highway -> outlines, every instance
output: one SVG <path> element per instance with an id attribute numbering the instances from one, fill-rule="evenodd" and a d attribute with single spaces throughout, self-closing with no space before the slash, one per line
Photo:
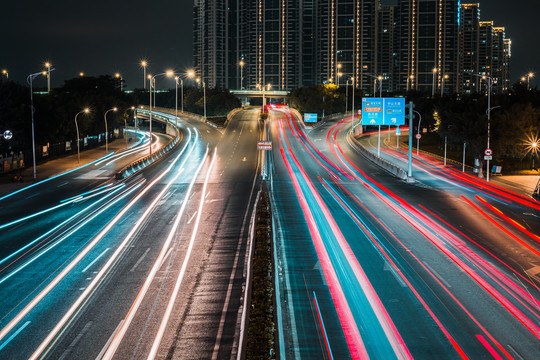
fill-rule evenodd
<path id="1" fill-rule="evenodd" d="M 181 142 L 160 160 L 123 181 L 113 178 L 117 170 L 148 152 L 148 142 L 134 144 L 133 153 L 112 154 L 87 166 L 0 198 L 3 214 L 0 226 L 0 291 L 7 295 L 0 298 L 0 359 L 232 359 L 242 358 L 247 300 L 245 290 L 252 243 L 254 211 L 262 178 L 270 189 L 275 243 L 277 324 L 280 357 L 286 359 L 536 359 L 540 349 L 540 223 L 539 203 L 449 168 L 430 156 L 414 156 L 415 183 L 403 182 L 360 155 L 357 142 L 349 136 L 350 118 L 308 128 L 286 108 L 275 107 L 266 122 L 258 121 L 259 109 L 239 111 L 223 129 L 192 118 L 180 118 Z M 385 145 L 381 156 L 403 166 L 405 152 Z M 272 151 L 257 151 L 257 140 L 272 141 Z M 358 140 L 372 152 L 375 141 L 369 135 Z M 171 138 L 158 133 L 153 137 L 157 148 Z M 175 116 L 161 113 L 171 121 Z"/>
<path id="2" fill-rule="evenodd" d="M 526 214 L 538 214 L 537 205 L 511 194 L 496 194 L 499 190 L 479 188 L 478 184 L 458 185 L 439 175 L 408 184 L 393 177 L 361 156 L 348 136 L 349 122 L 323 124 L 313 130 L 307 129 L 286 111 L 277 110 L 269 124 L 273 145 L 270 182 L 276 221 L 278 266 L 277 272 L 282 336 L 280 349 L 286 358 L 424 358 L 514 358 L 535 359 L 540 349 L 538 319 L 540 315 L 538 279 L 533 274 L 538 265 L 538 221 Z M 499 196 L 496 206 L 507 216 L 519 215 L 516 219 L 526 230 L 510 224 L 489 206 Z M 490 221 L 494 217 L 504 230 Z M 477 198 L 479 191 L 488 200 Z"/>
<path id="3" fill-rule="evenodd" d="M 248 111 L 237 115 L 224 130 L 219 131 L 204 123 L 193 120 L 181 121 L 182 142 L 158 162 L 125 181 L 111 180 L 108 173 L 97 177 L 96 169 L 89 166 L 0 200 L 10 209 L 3 225 L 0 286 L 4 295 L 0 301 L 0 358 L 88 359 L 177 357 L 186 358 L 229 358 L 238 351 L 245 284 L 245 257 L 252 214 L 257 193 L 256 178 L 259 159 L 255 150 L 259 129 L 256 112 Z M 26 206 L 15 205 L 19 201 L 26 201 Z"/>

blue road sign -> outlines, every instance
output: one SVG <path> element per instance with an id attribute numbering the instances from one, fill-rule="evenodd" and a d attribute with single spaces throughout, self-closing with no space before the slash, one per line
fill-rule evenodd
<path id="1" fill-rule="evenodd" d="M 363 98 L 362 101 L 363 125 L 395 125 L 397 126 L 405 124 L 405 98 Z"/>
<path id="2" fill-rule="evenodd" d="M 317 114 L 315 113 L 305 113 L 304 116 L 304 122 L 309 123 L 316 123 L 317 121 Z"/>
<path id="3" fill-rule="evenodd" d="M 396 135 L 401 135 L 401 129 L 402 128 L 398 127 L 396 129 Z"/>

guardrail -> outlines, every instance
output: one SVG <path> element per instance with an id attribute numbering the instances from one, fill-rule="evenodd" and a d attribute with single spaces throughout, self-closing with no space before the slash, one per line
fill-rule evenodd
<path id="1" fill-rule="evenodd" d="M 180 134 L 179 130 L 172 121 L 168 118 L 157 113 L 153 110 L 153 118 L 159 121 L 164 122 L 172 126 L 176 131 L 176 136 L 166 145 L 162 147 L 155 152 L 133 162 L 129 164 L 116 173 L 116 179 L 121 180 L 129 177 L 140 171 L 146 167 L 160 159 L 167 153 L 175 147 L 176 147 L 180 140 Z M 138 112 L 149 113 L 149 110 L 142 109 L 138 109 Z M 150 138 L 150 143 L 152 140 Z"/>
<path id="2" fill-rule="evenodd" d="M 375 164 L 391 174 L 403 180 L 407 180 L 408 176 L 407 171 L 392 163 L 384 159 L 379 157 L 375 154 L 371 152 L 358 142 L 355 137 L 353 137 L 351 133 L 348 133 L 348 138 L 351 143 L 360 153 L 362 155 Z"/>

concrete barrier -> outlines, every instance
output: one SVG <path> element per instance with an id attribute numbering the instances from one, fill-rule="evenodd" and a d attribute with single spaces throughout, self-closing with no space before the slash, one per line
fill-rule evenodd
<path id="1" fill-rule="evenodd" d="M 384 159 L 379 157 L 375 154 L 371 152 L 367 149 L 361 144 L 349 133 L 348 137 L 351 145 L 357 149 L 359 153 L 378 166 L 384 170 L 400 179 L 405 180 L 408 178 L 407 171 L 388 161 Z"/>

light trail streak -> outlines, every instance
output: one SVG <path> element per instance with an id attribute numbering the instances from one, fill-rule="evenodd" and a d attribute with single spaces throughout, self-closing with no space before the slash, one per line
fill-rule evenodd
<path id="1" fill-rule="evenodd" d="M 81 253 L 62 271 L 27 305 L 0 331 L 0 340 L 4 338 L 33 308 L 60 282 L 99 240 L 97 237 L 85 250 Z M 138 187 L 138 185 L 134 187 L 129 191 L 115 201 L 119 201 L 128 195 Z M 107 209 L 105 208 L 91 218 L 79 226 L 79 228 L 85 225 L 89 221 Z M 115 204 L 114 202 L 109 205 Z"/>
<path id="2" fill-rule="evenodd" d="M 0 201 L 27 190 L 34 187 L 52 180 L 60 177 L 74 172 L 84 168 L 104 159 L 105 159 L 115 154 L 112 152 L 108 154 L 101 158 L 84 165 L 73 169 L 68 171 L 51 177 L 40 181 L 13 192 L 6 195 L 2 197 L 0 197 Z"/>
<path id="3" fill-rule="evenodd" d="M 0 284 L 6 281 L 10 278 L 47 253 L 67 239 L 95 218 L 111 207 L 131 193 L 139 185 L 137 185 L 112 202 L 108 203 L 105 207 L 94 213 L 88 218 L 66 234 L 20 266 L 1 279 Z M 82 214 L 98 203 L 103 201 L 117 192 L 121 190 L 124 186 L 122 186 L 117 189 L 95 203 L 87 207 L 47 232 L 3 260 L 5 260 L 17 255 L 31 247 L 32 247 L 44 238 L 55 231 L 57 229 L 68 223 Z M 27 252 L 0 270 L 2 271 L 11 265 L 17 260 L 23 257 Z"/>
<path id="4" fill-rule="evenodd" d="M 314 296 L 313 300 L 317 310 L 318 317 L 322 331 L 323 331 L 325 343 L 330 359 L 332 360 L 334 359 L 329 341 L 326 330 L 321 313 L 315 291 L 313 291 L 313 296 Z"/>
<path id="5" fill-rule="evenodd" d="M 130 309 L 126 315 L 122 324 L 110 344 L 102 359 L 102 360 L 111 359 L 113 358 L 119 346 L 134 318 L 161 265 L 175 233 L 171 231 L 163 246 L 161 251 L 143 285 Z M 191 194 L 194 185 L 200 171 L 205 162 L 208 155 L 208 148 L 199 166 L 193 175 L 193 177 L 182 204 L 177 220 L 183 215 Z M 127 244 L 127 240 L 133 235 L 135 231 L 131 231 L 122 244 Z M 161 195 L 157 197 L 153 204 L 154 206 L 159 201 L 164 193 L 163 191 Z M 150 207 L 145 213 L 147 216 L 150 212 Z M 139 220 L 137 228 L 143 223 Z"/>
<path id="6" fill-rule="evenodd" d="M 181 152 L 171 164 L 171 166 L 145 188 L 125 207 L 122 210 L 88 245 L 85 249 L 60 272 L 30 303 L 9 322 L 7 326 L 0 331 L 0 340 L 7 335 L 16 324 L 20 321 L 69 273 L 84 257 L 101 239 L 145 193 L 150 189 L 164 176 L 168 173 L 170 169 L 182 154 L 187 146 L 186 144 Z M 31 358 L 37 358 L 47 345 L 69 318 L 69 315 L 75 311 L 77 307 L 73 306 L 70 310 L 51 332 L 45 340 L 36 351 Z M 89 285 L 78 300 L 78 305 L 84 300 L 83 295 L 88 294 L 92 288 Z M 121 198 L 126 196 L 140 186 L 140 184 L 135 186 Z M 95 285 L 96 281 L 91 282 Z"/>
<path id="7" fill-rule="evenodd" d="M 347 158 L 336 139 L 338 128 L 334 137 L 335 145 L 342 156 L 338 158 L 350 172 L 356 178 L 382 200 L 386 203 L 429 240 L 453 261 L 506 309 L 520 322 L 538 338 L 540 335 L 537 326 L 528 319 L 499 293 L 492 287 L 478 276 L 466 265 L 436 240 L 441 232 L 448 239 L 451 235 L 417 211 L 381 185 L 377 185 L 382 189 L 377 191 L 374 187 L 360 179 L 352 169 L 344 162 L 343 158 L 359 173 L 365 178 L 374 183 L 373 179 L 370 178 Z M 496 345 L 505 355 L 511 358 L 507 352 L 465 308 L 446 288 L 436 277 L 435 279 L 462 308 L 469 316 Z M 398 206 L 389 200 L 393 199 L 402 207 L 408 211 L 406 212 L 402 211 Z M 390 198 L 382 196 L 381 191 L 387 194 Z M 413 215 L 419 218 L 420 222 L 414 219 Z M 422 224 L 429 224 L 428 229 Z M 432 233 L 430 229 L 434 229 Z"/>
<path id="8" fill-rule="evenodd" d="M 353 219 L 372 240 L 382 255 L 394 269 L 397 274 L 410 289 L 441 330 L 458 353 L 463 360 L 468 358 L 463 350 L 435 314 L 413 285 L 405 276 L 382 246 L 375 240 L 367 229 L 361 223 L 359 218 L 354 214 L 352 209 L 344 203 L 344 201 L 338 198 L 336 194 L 332 191 L 329 184 L 325 180 L 325 185 L 328 189 L 345 208 L 349 214 Z M 354 196 L 341 184 L 337 182 L 337 185 L 353 199 L 383 227 L 387 232 L 391 236 L 396 240 L 412 255 L 412 252 L 408 249 L 399 240 L 389 229 Z M 417 259 L 416 259 L 419 263 L 421 262 Z"/>
<path id="9" fill-rule="evenodd" d="M 52 211 L 56 210 L 65 206 L 82 200 L 84 195 L 88 193 L 85 193 L 66 200 L 61 201 L 60 204 L 54 206 L 35 213 L 18 219 L 2 225 L 0 225 L 0 230 L 34 218 Z M 97 193 L 96 193 L 91 196 L 87 197 L 86 199 L 99 195 L 106 192 L 111 189 L 106 189 L 102 191 Z M 0 263 L 1 263 L 5 260 L 1 260 Z"/>
<path id="10" fill-rule="evenodd" d="M 147 359 L 156 359 L 158 349 L 163 337 L 169 320 L 182 283 L 187 266 L 195 241 L 197 234 L 201 216 L 203 211 L 204 199 L 205 199 L 203 195 L 206 193 L 209 178 L 215 163 L 217 151 L 217 146 L 214 150 L 214 154 L 205 178 L 197 215 L 192 234 L 181 269 L 177 278 L 173 292 L 170 298 L 165 312 L 162 319 L 157 333 L 148 356 Z M 185 206 L 183 206 L 182 210 L 177 216 L 174 226 L 169 235 L 170 239 L 167 240 L 171 241 L 178 227 Z M 201 167 L 205 163 L 205 158 L 201 163 Z M 198 174 L 201 168 L 199 168 L 196 174 Z M 187 197 L 185 203 L 187 203 Z"/>
<path id="11" fill-rule="evenodd" d="M 361 337 L 349 305 L 341 287 L 327 251 L 319 232 L 318 227 L 304 194 L 288 160 L 283 149 L 281 149 L 281 154 L 291 178 L 305 216 L 306 220 L 323 272 L 339 318 L 341 323 L 349 350 L 353 359 L 370 359 L 363 341 Z"/>

